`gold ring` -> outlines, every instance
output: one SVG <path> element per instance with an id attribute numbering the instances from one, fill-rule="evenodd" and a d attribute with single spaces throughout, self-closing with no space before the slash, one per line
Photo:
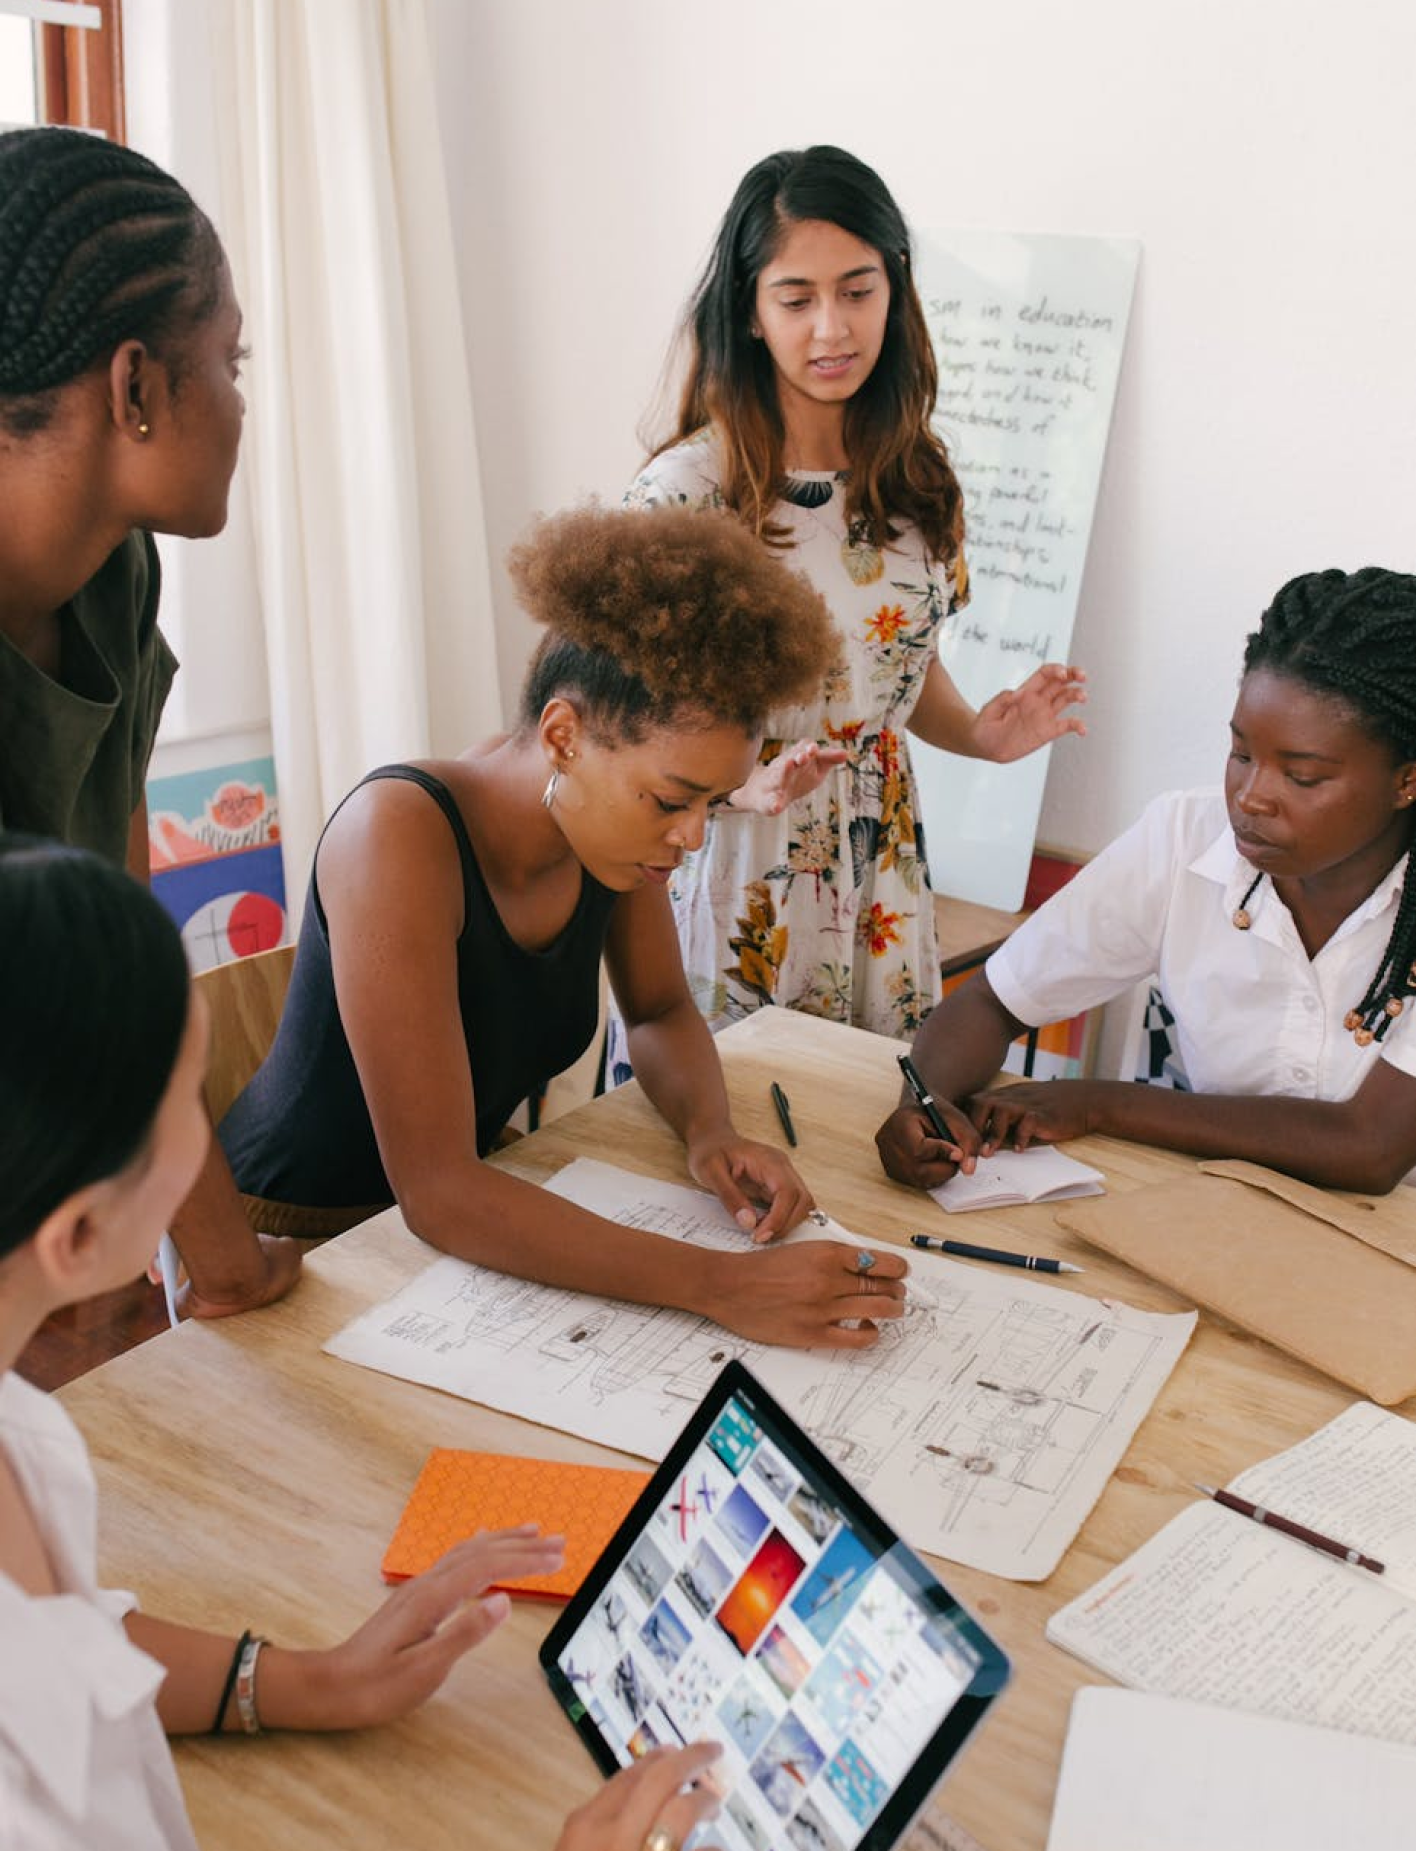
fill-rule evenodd
<path id="1" fill-rule="evenodd" d="M 643 1851 L 680 1851 L 680 1844 L 671 1832 L 660 1825 L 652 1829 L 644 1840 Z"/>
<path id="2" fill-rule="evenodd" d="M 876 1266 L 876 1257 L 874 1253 L 866 1249 L 860 1249 L 856 1251 L 855 1262 L 855 1268 L 860 1273 L 867 1273 Z"/>

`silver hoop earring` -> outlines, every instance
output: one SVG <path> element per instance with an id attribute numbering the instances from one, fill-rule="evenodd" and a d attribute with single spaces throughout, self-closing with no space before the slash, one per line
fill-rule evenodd
<path id="1" fill-rule="evenodd" d="M 541 801 L 544 808 L 551 810 L 556 796 L 561 774 L 559 766 L 554 766 L 542 795 Z"/>

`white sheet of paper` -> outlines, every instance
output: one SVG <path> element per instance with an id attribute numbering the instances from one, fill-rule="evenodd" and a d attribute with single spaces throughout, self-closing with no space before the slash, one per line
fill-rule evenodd
<path id="1" fill-rule="evenodd" d="M 946 1212 L 955 1213 L 1045 1199 L 1060 1200 L 1104 1194 L 1102 1173 L 1050 1146 L 1034 1146 L 1024 1151 L 1002 1150 L 980 1160 L 971 1175 L 959 1172 L 945 1183 L 927 1192 Z"/>
<path id="2" fill-rule="evenodd" d="M 1074 1699 L 1047 1851 L 1334 1851 L 1338 1847 L 1362 1847 L 1362 1851 L 1409 1851 L 1416 1817 L 1416 1749 L 1172 1698 L 1113 1689 L 1085 1688 Z"/>
<path id="3" fill-rule="evenodd" d="M 1189 1338 L 1196 1314 L 1156 1314 L 921 1254 L 911 1254 L 911 1307 L 868 1352 L 798 1351 L 750 1342 L 692 1314 L 601 1299 L 523 1281 L 453 1258 L 440 1258 L 387 1302 L 368 1309 L 324 1347 L 345 1360 L 438 1388 L 651 1459 L 660 1458 L 726 1360 L 739 1357 L 814 1435 L 913 1546 L 1014 1579 L 1048 1576 L 1092 1507 Z M 581 1159 L 560 1172 L 548 1187 L 592 1211 L 665 1237 L 745 1251 L 751 1244 L 712 1196 Z M 868 1245 L 845 1231 L 807 1225 L 791 1239 L 837 1237 Z"/>

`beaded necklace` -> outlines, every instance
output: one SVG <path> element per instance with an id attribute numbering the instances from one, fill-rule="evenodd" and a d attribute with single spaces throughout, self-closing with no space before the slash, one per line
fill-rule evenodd
<path id="1" fill-rule="evenodd" d="M 1354 1008 L 1346 1013 L 1343 1024 L 1359 1046 L 1366 1047 L 1379 1037 L 1378 1032 L 1367 1026 L 1366 1019 Z M 1248 931 L 1252 924 L 1252 916 L 1248 909 L 1250 900 L 1264 877 L 1261 871 L 1250 883 L 1232 917 L 1232 924 L 1238 931 Z M 1386 1026 L 1403 1012 L 1404 1000 L 1394 996 L 1385 1001 L 1378 1016 L 1380 1031 L 1384 1032 Z M 1416 965 L 1411 976 L 1416 981 Z M 1380 1021 L 1380 1016 L 1385 1016 L 1388 1021 Z"/>

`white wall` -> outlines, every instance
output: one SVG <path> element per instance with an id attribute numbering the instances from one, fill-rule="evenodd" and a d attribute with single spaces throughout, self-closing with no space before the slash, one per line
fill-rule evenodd
<path id="1" fill-rule="evenodd" d="M 1278 584 L 1294 571 L 1377 562 L 1416 570 L 1416 216 L 1414 212 L 1416 11 L 1407 0 L 1191 0 L 1185 7 L 1134 0 L 991 0 L 965 8 L 954 0 L 712 0 L 693 8 L 645 0 L 430 0 L 492 550 L 498 559 L 528 516 L 592 490 L 616 497 L 641 455 L 634 431 L 652 394 L 673 324 L 734 185 L 748 164 L 774 148 L 835 140 L 880 168 L 913 223 L 1137 235 L 1145 249 L 1074 650 L 1092 674 L 1091 739 L 1055 752 L 1040 834 L 1051 845 L 1095 850 L 1158 789 L 1217 778 L 1241 640 Z M 510 704 L 531 637 L 499 578 L 505 696 Z"/>

